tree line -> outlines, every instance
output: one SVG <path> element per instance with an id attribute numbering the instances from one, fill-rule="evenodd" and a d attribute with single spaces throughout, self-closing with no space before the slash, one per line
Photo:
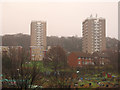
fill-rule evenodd
<path id="1" fill-rule="evenodd" d="M 56 46 L 58 45 L 62 47 L 67 51 L 69 52 L 76 51 L 82 51 L 82 37 L 73 36 L 69 37 L 65 37 L 51 36 L 47 36 L 47 46 Z M 2 40 L 2 45 L 5 46 L 21 46 L 26 49 L 29 49 L 30 43 L 30 35 L 19 33 L 20 34 L 7 35 L 1 36 Z M 116 49 L 117 51 L 118 47 L 118 40 L 114 38 L 106 37 L 106 48 L 109 49 Z"/>

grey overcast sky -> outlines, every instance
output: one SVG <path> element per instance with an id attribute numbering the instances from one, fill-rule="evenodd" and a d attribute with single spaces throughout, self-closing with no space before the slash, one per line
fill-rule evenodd
<path id="1" fill-rule="evenodd" d="M 92 14 L 94 18 L 95 17 L 97 12 L 98 17 L 102 17 L 106 19 L 106 36 L 108 36 L 114 38 L 118 38 L 118 3 L 116 2 L 36 2 L 30 3 L 26 2 L 22 3 L 12 2 L 11 3 L 5 2 L 7 3 L 3 3 L 1 7 L 2 7 L 1 12 L 2 16 L 1 20 L 2 30 L 2 34 L 10 34 L 21 33 L 30 34 L 30 24 L 32 20 L 39 20 L 46 21 L 47 23 L 47 36 L 74 36 L 76 35 L 80 37 L 82 36 L 82 22 L 88 17 Z"/>

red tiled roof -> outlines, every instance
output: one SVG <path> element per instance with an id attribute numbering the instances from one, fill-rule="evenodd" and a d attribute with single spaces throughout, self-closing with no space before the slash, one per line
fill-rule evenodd
<path id="1" fill-rule="evenodd" d="M 78 56 L 83 57 L 91 57 L 93 56 L 89 53 L 78 52 L 71 52 L 71 54 L 74 53 L 76 56 L 80 57 Z"/>

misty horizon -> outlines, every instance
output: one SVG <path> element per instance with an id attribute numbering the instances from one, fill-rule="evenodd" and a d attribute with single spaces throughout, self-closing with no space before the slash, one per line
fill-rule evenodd
<path id="1" fill-rule="evenodd" d="M 74 35 L 72 36 L 63 36 L 51 35 L 47 35 L 47 37 L 59 37 L 57 38 L 66 37 L 64 38 L 73 37 L 82 38 L 83 36 Z M 24 33 L 11 33 L 13 34 L 8 34 L 0 35 L 0 36 L 13 35 L 20 35 L 18 34 L 25 35 L 29 35 L 30 37 L 30 34 Z M 107 38 L 111 38 L 113 39 L 120 40 L 114 37 L 108 37 L 110 36 L 106 37 Z"/>
<path id="2" fill-rule="evenodd" d="M 1 4 L 2 10 L 1 15 L 2 13 L 2 35 L 7 34 L 11 34 L 20 33 L 29 34 L 30 36 L 30 24 L 32 20 L 42 21 L 46 21 L 47 25 L 47 36 L 65 36 L 63 37 L 75 36 L 82 37 L 82 22 L 92 14 L 95 18 L 97 13 L 98 18 L 101 17 L 106 19 L 106 37 L 118 38 L 118 11 L 117 2 L 96 2 L 88 3 L 78 2 L 80 3 L 75 2 L 71 3 L 65 2 L 60 3 L 52 2 L 48 2 L 44 3 L 42 2 L 40 3 L 5 3 Z"/>

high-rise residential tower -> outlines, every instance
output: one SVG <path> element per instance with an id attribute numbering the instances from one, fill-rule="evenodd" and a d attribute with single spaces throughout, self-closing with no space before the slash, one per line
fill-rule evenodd
<path id="1" fill-rule="evenodd" d="M 43 60 L 44 54 L 45 49 L 46 51 L 46 22 L 44 21 L 32 21 L 31 24 L 31 45 L 30 49 L 31 55 L 31 60 Z"/>
<path id="2" fill-rule="evenodd" d="M 86 19 L 82 24 L 83 24 L 83 30 L 82 34 L 83 32 L 82 44 L 82 48 L 83 52 L 91 53 L 96 52 L 102 51 L 106 49 L 106 39 L 105 41 L 106 35 L 106 31 L 105 33 L 106 29 L 106 22 L 104 18 L 100 18 L 94 17 L 90 16 L 92 17 Z"/>

